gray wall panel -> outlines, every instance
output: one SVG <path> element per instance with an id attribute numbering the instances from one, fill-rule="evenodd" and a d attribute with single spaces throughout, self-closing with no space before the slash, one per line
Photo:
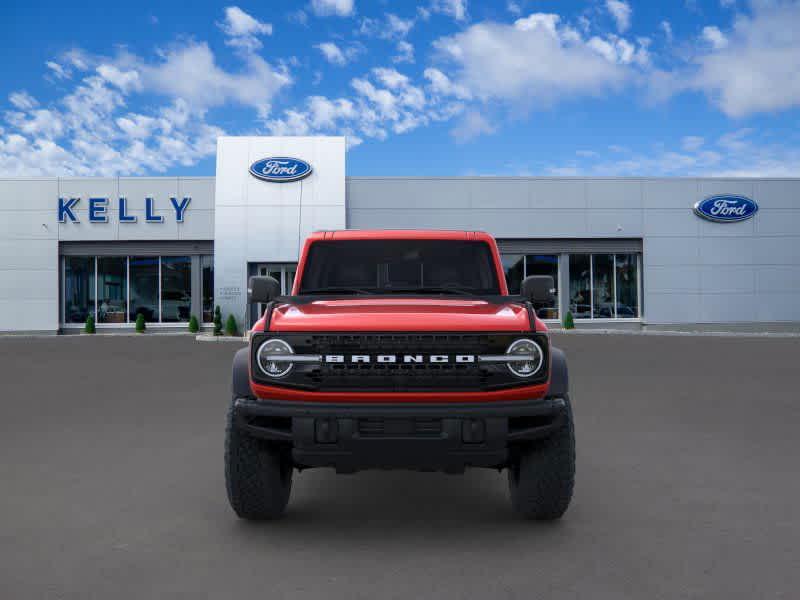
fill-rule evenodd
<path id="1" fill-rule="evenodd" d="M 545 180 L 525 180 L 530 189 L 530 207 L 537 209 L 587 209 L 587 184 L 585 180 Z"/>
<path id="2" fill-rule="evenodd" d="M 754 196 L 756 200 L 762 208 L 787 208 L 800 209 L 800 181 L 783 179 L 784 180 L 758 180 L 754 182 Z"/>
<path id="3" fill-rule="evenodd" d="M 642 184 L 640 180 L 586 180 L 586 194 L 589 208 L 609 208 L 633 210 L 639 210 L 642 206 Z"/>
<path id="4" fill-rule="evenodd" d="M 471 207 L 475 209 L 509 208 L 518 209 L 527 209 L 529 205 L 530 187 L 524 180 L 501 180 L 494 181 L 470 180 L 468 190 Z"/>
<path id="5" fill-rule="evenodd" d="M 734 312 L 737 321 L 766 319 L 763 315 L 788 315 L 782 291 L 793 285 L 786 280 L 800 268 L 800 180 L 698 179 L 647 179 L 469 178 L 413 179 L 413 185 L 404 179 L 348 178 L 348 222 L 351 227 L 412 227 L 472 228 L 486 230 L 500 238 L 540 238 L 643 237 L 643 277 L 645 321 L 653 323 L 725 322 Z M 737 224 L 708 223 L 692 213 L 693 203 L 713 194 L 743 194 L 759 202 L 760 211 L 753 219 Z M 713 298 L 704 299 L 710 290 L 723 297 L 728 294 L 736 295 L 735 308 L 712 312 Z M 760 265 L 781 266 L 786 270 L 759 273 Z M 530 211 L 520 209 L 526 186 Z M 761 305 L 774 300 L 781 305 L 774 310 L 764 309 Z M 473 200 L 470 206 L 463 205 L 466 195 Z M 800 306 L 800 290 L 794 300 Z"/>

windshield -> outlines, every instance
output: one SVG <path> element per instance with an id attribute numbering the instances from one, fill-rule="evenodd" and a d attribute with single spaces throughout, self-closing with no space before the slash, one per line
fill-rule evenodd
<path id="1" fill-rule="evenodd" d="M 321 293 L 368 294 L 414 293 L 495 295 L 500 293 L 497 276 L 489 246 L 484 242 L 449 240 L 409 240 L 366 240 L 324 241 L 312 243 L 306 262 L 299 291 L 300 295 Z"/>

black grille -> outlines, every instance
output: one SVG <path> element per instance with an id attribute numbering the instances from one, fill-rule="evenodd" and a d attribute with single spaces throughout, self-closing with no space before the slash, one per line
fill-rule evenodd
<path id="1" fill-rule="evenodd" d="M 430 334 L 358 334 L 354 335 L 309 335 L 310 353 L 323 355 L 330 354 L 402 355 L 406 354 L 423 355 L 423 362 L 410 364 L 400 363 L 323 363 L 311 377 L 315 384 L 322 389 L 333 390 L 365 389 L 399 391 L 405 390 L 444 389 L 460 390 L 483 389 L 487 384 L 489 374 L 476 363 L 457 363 L 431 364 L 428 359 L 431 355 L 482 354 L 488 352 L 491 345 L 488 335 Z"/>
<path id="2" fill-rule="evenodd" d="M 281 380 L 262 380 L 266 383 L 319 391 L 478 391 L 531 384 L 536 382 L 529 380 L 523 381 L 513 376 L 504 363 L 455 362 L 455 355 L 503 354 L 513 340 L 523 336 L 532 337 L 536 334 L 488 333 L 340 333 L 274 334 L 289 342 L 297 354 L 332 355 L 344 355 L 344 362 L 296 363 L 289 375 Z M 431 355 L 447 355 L 451 359 L 445 363 L 433 363 L 429 361 Z M 403 355 L 422 355 L 422 362 L 407 363 L 402 360 Z M 378 355 L 395 355 L 398 360 L 393 363 L 376 361 Z M 353 362 L 349 359 L 354 355 L 368 355 L 373 359 L 369 362 Z M 254 339 L 254 348 L 260 344 L 259 339 Z M 254 373 L 258 378 L 258 370 L 254 368 Z"/>

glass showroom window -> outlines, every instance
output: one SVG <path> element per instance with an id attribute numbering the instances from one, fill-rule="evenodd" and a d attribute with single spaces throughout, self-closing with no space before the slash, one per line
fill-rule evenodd
<path id="1" fill-rule="evenodd" d="M 613 319 L 638 318 L 640 313 L 639 304 L 639 254 L 573 254 L 569 256 L 570 310 L 575 318 Z"/>
<path id="2" fill-rule="evenodd" d="M 555 293 L 553 302 L 535 306 L 537 314 L 542 319 L 559 319 L 558 288 L 559 257 L 556 255 L 527 255 L 525 258 L 525 276 L 538 275 L 547 275 L 553 278 Z"/>
<path id="3" fill-rule="evenodd" d="M 569 260 L 570 311 L 575 319 L 591 318 L 591 304 L 592 300 L 591 289 L 591 255 L 585 254 L 570 254 Z"/>
<path id="4" fill-rule="evenodd" d="M 521 282 L 525 275 L 525 256 L 515 254 L 501 255 L 502 263 L 506 278 L 509 294 L 520 294 Z"/>
<path id="5" fill-rule="evenodd" d="M 97 323 L 125 323 L 127 310 L 127 257 L 97 257 Z"/>
<path id="6" fill-rule="evenodd" d="M 170 256 L 161 258 L 161 322 L 188 322 L 191 314 L 191 260 L 189 256 Z"/>
<path id="7" fill-rule="evenodd" d="M 63 306 L 65 323 L 84 323 L 89 315 L 95 316 L 95 258 L 82 256 L 65 256 L 64 261 L 64 295 Z"/>
<path id="8" fill-rule="evenodd" d="M 616 318 L 636 318 L 640 317 L 639 304 L 638 254 L 616 254 L 615 259 L 616 303 Z"/>
<path id="9" fill-rule="evenodd" d="M 541 319 L 559 319 L 558 300 L 558 283 L 559 261 L 558 255 L 535 255 L 503 254 L 501 258 L 506 278 L 509 294 L 514 295 L 520 293 L 522 280 L 526 277 L 532 275 L 548 275 L 553 277 L 556 293 L 554 302 L 535 306 L 537 314 Z"/>
<path id="10" fill-rule="evenodd" d="M 264 276 L 269 276 L 275 278 L 281 285 L 281 293 L 288 296 L 291 292 L 296 272 L 297 265 L 293 263 L 291 264 L 269 264 L 259 265 L 257 270 L 259 275 Z"/>
<path id="11" fill-rule="evenodd" d="M 129 260 L 129 280 L 130 288 L 129 321 L 134 322 L 139 314 L 143 315 L 146 322 L 159 322 L 159 257 L 155 256 L 142 257 L 132 256 Z"/>
<path id="12" fill-rule="evenodd" d="M 202 293 L 202 321 L 206 323 L 213 322 L 214 302 L 214 285 L 213 256 L 209 255 L 203 255 L 201 259 Z"/>
<path id="13" fill-rule="evenodd" d="M 614 286 L 614 262 L 613 255 L 603 254 L 593 254 L 592 259 L 592 318 L 614 318 L 614 305 L 615 301 Z"/>

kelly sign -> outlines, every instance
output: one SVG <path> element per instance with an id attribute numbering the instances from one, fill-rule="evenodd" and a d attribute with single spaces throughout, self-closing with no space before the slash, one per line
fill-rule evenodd
<path id="1" fill-rule="evenodd" d="M 107 223 L 111 211 L 117 211 L 119 223 L 137 223 L 137 216 L 131 213 L 127 197 L 121 197 L 112 205 L 109 198 L 101 197 L 88 198 L 86 203 L 89 223 Z M 186 211 L 191 201 L 191 197 L 185 197 L 181 199 L 170 197 L 170 207 L 159 207 L 151 196 L 144 199 L 144 220 L 148 223 L 163 223 L 165 219 L 165 213 L 169 215 L 174 214 L 176 222 L 180 223 L 184 221 Z M 79 223 L 76 213 L 82 199 L 78 197 L 58 199 L 58 219 L 60 223 Z"/>

